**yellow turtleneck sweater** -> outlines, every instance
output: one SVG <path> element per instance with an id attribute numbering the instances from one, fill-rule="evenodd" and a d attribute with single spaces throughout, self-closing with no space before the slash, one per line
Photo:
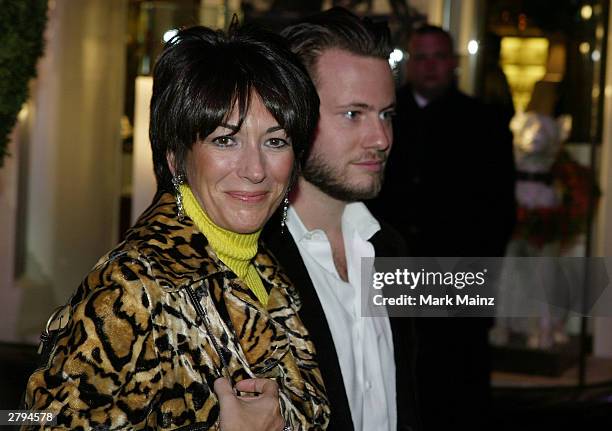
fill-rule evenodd
<path id="1" fill-rule="evenodd" d="M 243 280 L 263 305 L 267 304 L 268 294 L 264 287 L 261 279 L 252 261 L 257 252 L 259 238 L 261 230 L 255 232 L 251 234 L 241 234 L 229 231 L 218 226 L 210 219 L 198 202 L 188 185 L 184 184 L 179 187 L 183 200 L 183 205 L 186 215 L 192 219 L 197 227 L 207 238 L 210 245 L 221 261 L 231 269 L 239 278 Z"/>

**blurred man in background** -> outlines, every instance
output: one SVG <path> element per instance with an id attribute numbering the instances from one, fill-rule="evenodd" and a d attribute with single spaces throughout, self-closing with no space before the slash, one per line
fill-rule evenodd
<path id="1" fill-rule="evenodd" d="M 515 214 L 514 193 L 514 166 L 512 152 L 512 136 L 504 122 L 490 116 L 482 103 L 458 91 L 454 74 L 457 63 L 451 36 L 441 28 L 427 25 L 414 30 L 408 46 L 407 85 L 399 90 L 397 98 L 397 115 L 394 121 L 394 148 L 391 154 L 384 187 L 378 199 L 372 206 L 376 215 L 385 219 L 403 234 L 413 255 L 427 257 L 503 256 L 514 225 Z M 419 318 L 416 323 L 419 348 L 417 363 L 419 397 L 424 430 L 463 429 L 485 429 L 487 419 L 482 417 L 490 401 L 490 361 L 488 333 L 493 321 L 488 318 Z"/>

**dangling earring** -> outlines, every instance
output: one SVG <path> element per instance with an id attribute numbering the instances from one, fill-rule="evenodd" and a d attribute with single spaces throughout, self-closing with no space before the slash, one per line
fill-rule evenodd
<path id="1" fill-rule="evenodd" d="M 281 222 L 281 234 L 284 233 L 284 229 L 286 225 L 287 214 L 289 205 L 289 201 L 288 194 L 289 196 L 289 191 L 288 191 L 283 201 L 283 206 Z"/>
<path id="2" fill-rule="evenodd" d="M 177 209 L 177 217 L 179 221 L 183 221 L 184 215 L 183 198 L 180 189 L 180 185 L 184 184 L 185 180 L 183 175 L 178 174 L 173 176 L 172 181 L 175 190 L 175 194 Z"/>

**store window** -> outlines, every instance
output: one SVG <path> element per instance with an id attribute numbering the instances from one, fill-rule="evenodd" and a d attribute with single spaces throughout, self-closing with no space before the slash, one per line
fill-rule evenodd
<path id="1" fill-rule="evenodd" d="M 508 251 L 510 256 L 565 256 L 588 257 L 593 247 L 592 224 L 600 193 L 595 180 L 602 137 L 603 96 L 608 14 L 608 1 L 555 1 L 487 0 L 485 15 L 485 30 L 490 47 L 484 50 L 478 96 L 493 99 L 501 93 L 490 87 L 486 65 L 500 66 L 505 75 L 514 113 L 510 126 L 514 134 L 514 147 L 517 170 L 518 225 Z M 494 366 L 497 370 L 494 381 L 498 387 L 517 386 L 573 386 L 599 383 L 612 377 L 602 372 L 602 361 L 592 356 L 592 322 L 588 319 L 552 310 L 537 318 L 499 319 L 492 338 L 495 347 Z"/>

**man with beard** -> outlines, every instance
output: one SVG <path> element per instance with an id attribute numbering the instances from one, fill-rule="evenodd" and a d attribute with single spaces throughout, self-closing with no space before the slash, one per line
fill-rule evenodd
<path id="1" fill-rule="evenodd" d="M 376 220 L 361 201 L 375 197 L 381 189 L 385 165 L 392 143 L 391 119 L 395 106 L 394 83 L 388 59 L 391 48 L 388 27 L 360 18 L 341 8 L 334 8 L 289 27 L 283 33 L 294 51 L 300 56 L 316 86 L 320 99 L 320 117 L 313 147 L 291 194 L 291 204 L 282 223 L 290 233 L 281 233 L 281 224 L 267 224 L 266 242 L 298 288 L 303 303 L 299 313 L 315 344 L 319 363 L 331 405 L 332 414 L 329 430 L 415 430 L 415 415 L 412 358 L 414 353 L 409 319 L 361 318 L 360 298 L 361 280 L 361 257 L 405 255 L 404 246 L 398 234 Z"/>

